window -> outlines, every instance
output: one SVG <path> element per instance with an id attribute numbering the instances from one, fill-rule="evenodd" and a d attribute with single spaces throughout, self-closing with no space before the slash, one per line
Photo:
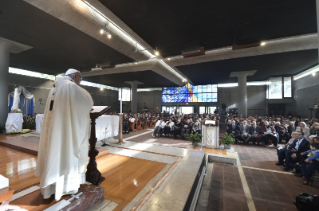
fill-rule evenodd
<path id="1" fill-rule="evenodd" d="M 218 100 L 218 96 L 217 91 L 218 89 L 217 84 L 213 84 L 205 85 L 194 86 L 188 83 L 185 86 L 181 87 L 163 87 L 162 92 L 162 102 L 164 103 L 168 103 L 179 102 L 181 103 L 186 102 L 184 103 L 191 102 L 217 102 Z"/>
<path id="2" fill-rule="evenodd" d="M 292 98 L 292 77 L 290 76 L 286 76 L 282 77 L 273 77 L 269 79 L 269 82 L 267 92 L 267 99 L 275 99 Z"/>
<path id="3" fill-rule="evenodd" d="M 121 90 L 122 92 L 122 101 L 130 101 L 130 95 L 131 97 L 130 88 L 123 87 L 122 90 L 120 87 L 118 90 L 118 100 L 121 100 Z"/>
<path id="4" fill-rule="evenodd" d="M 284 98 L 291 98 L 292 96 L 292 77 L 288 76 L 290 77 L 283 77 L 284 94 Z"/>

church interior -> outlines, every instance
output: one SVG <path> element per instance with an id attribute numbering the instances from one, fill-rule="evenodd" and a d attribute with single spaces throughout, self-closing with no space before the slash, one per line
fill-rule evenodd
<path id="1" fill-rule="evenodd" d="M 319 200 L 301 201 L 319 193 L 319 75 L 318 52 L 319 2 L 314 0 L 269 0 L 265 1 L 235 0 L 164 1 L 144 0 L 133 1 L 99 0 L 0 0 L 0 211 L 13 210 L 48 211 L 69 210 L 107 211 L 112 210 L 153 211 L 218 211 L 319 210 Z M 44 176 L 39 176 L 40 167 L 43 157 L 51 157 L 53 166 L 76 151 L 85 151 L 85 179 L 75 192 L 64 193 L 58 198 L 59 181 L 53 183 L 56 192 L 44 200 Z M 55 116 L 60 104 L 62 110 L 68 109 L 69 101 L 61 102 L 56 99 L 64 93 L 71 99 L 80 98 L 79 94 L 69 95 L 62 88 L 73 84 L 92 98 L 93 108 L 86 99 L 72 104 L 70 113 L 87 103 L 92 111 L 59 118 Z M 51 132 L 59 123 L 50 126 L 48 122 L 60 120 L 61 136 Z M 78 135 L 63 126 L 82 125 Z M 57 174 L 66 180 L 61 170 L 51 170 L 47 177 Z M 65 144 L 70 139 L 78 142 L 83 139 L 83 145 Z M 74 146 L 74 151 L 68 151 L 68 145 Z M 53 137 L 48 147 L 48 136 Z M 46 150 L 55 148 L 51 154 Z M 80 120 L 80 115 L 89 117 Z M 69 165 L 81 165 L 74 162 Z"/>

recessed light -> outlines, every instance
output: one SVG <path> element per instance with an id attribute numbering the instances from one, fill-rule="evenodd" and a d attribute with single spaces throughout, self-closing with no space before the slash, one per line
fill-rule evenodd
<path id="1" fill-rule="evenodd" d="M 102 29 L 100 29 L 100 34 L 103 34 L 104 32 L 104 30 Z"/>
<path id="2" fill-rule="evenodd" d="M 155 55 L 158 56 L 159 54 L 159 52 L 157 51 L 155 51 Z"/>
<path id="3" fill-rule="evenodd" d="M 266 45 L 266 42 L 261 42 L 260 46 L 261 45 L 262 46 Z"/>
<path id="4" fill-rule="evenodd" d="M 109 34 L 106 36 L 110 39 L 112 36 L 113 35 Z"/>
<path id="5" fill-rule="evenodd" d="M 312 75 L 315 76 L 316 74 L 316 72 L 313 72 Z"/>
<path id="6" fill-rule="evenodd" d="M 171 60 L 171 58 L 168 58 L 168 60 Z"/>
<path id="7" fill-rule="evenodd" d="M 103 88 L 100 88 L 101 91 L 103 91 Z"/>

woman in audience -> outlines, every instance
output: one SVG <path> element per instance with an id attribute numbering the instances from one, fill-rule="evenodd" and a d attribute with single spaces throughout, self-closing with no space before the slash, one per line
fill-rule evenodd
<path id="1" fill-rule="evenodd" d="M 178 120 L 174 127 L 174 131 L 173 132 L 174 138 L 177 138 L 177 135 L 181 136 L 181 133 L 183 125 L 181 121 L 183 120 L 180 118 L 178 118 Z"/>
<path id="2" fill-rule="evenodd" d="M 304 134 L 304 138 L 309 139 L 310 134 L 310 130 L 307 126 L 305 122 L 300 122 L 299 125 L 300 129 L 301 127 L 301 132 L 305 133 Z"/>
<path id="3" fill-rule="evenodd" d="M 290 137 L 292 133 L 294 130 L 295 132 L 294 123 L 292 120 L 290 123 L 289 121 L 289 126 L 287 128 L 288 132 L 290 135 Z"/>
<path id="4" fill-rule="evenodd" d="M 315 137 L 319 136 L 319 123 L 315 122 L 316 123 L 313 123 L 310 129 L 310 133 L 309 140 L 311 140 Z"/>
<path id="5" fill-rule="evenodd" d="M 261 128 L 261 132 L 263 135 L 262 139 L 263 145 L 266 145 L 264 146 L 269 147 L 269 140 L 271 140 L 274 146 L 277 148 L 277 142 L 276 131 L 273 126 L 269 125 L 269 123 L 267 120 Z"/>

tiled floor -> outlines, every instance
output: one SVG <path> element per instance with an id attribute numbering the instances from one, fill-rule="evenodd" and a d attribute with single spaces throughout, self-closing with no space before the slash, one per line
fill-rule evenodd
<path id="1" fill-rule="evenodd" d="M 282 166 L 276 166 L 277 158 L 277 153 L 275 149 L 266 148 L 262 147 L 238 144 L 233 146 L 239 157 L 254 205 L 257 211 L 270 211 L 278 210 L 282 211 L 287 210 L 297 210 L 293 203 L 297 194 L 305 192 L 312 194 L 319 194 L 319 181 L 316 180 L 313 187 L 303 185 L 301 178 L 295 176 L 291 173 L 284 172 Z M 223 210 L 227 211 L 236 210 L 248 210 L 247 204 L 247 200 L 244 193 L 243 185 L 238 172 L 238 167 L 224 164 L 213 163 L 213 171 L 209 196 L 209 202 L 207 208 L 208 211 L 215 210 Z"/>
<path id="2" fill-rule="evenodd" d="M 242 185 L 240 177 L 236 166 L 227 165 L 221 164 L 214 164 L 209 196 L 207 210 L 210 211 L 214 211 L 225 210 L 229 211 L 234 210 L 238 211 L 245 210 L 249 210 L 247 204 L 245 194 Z"/>

